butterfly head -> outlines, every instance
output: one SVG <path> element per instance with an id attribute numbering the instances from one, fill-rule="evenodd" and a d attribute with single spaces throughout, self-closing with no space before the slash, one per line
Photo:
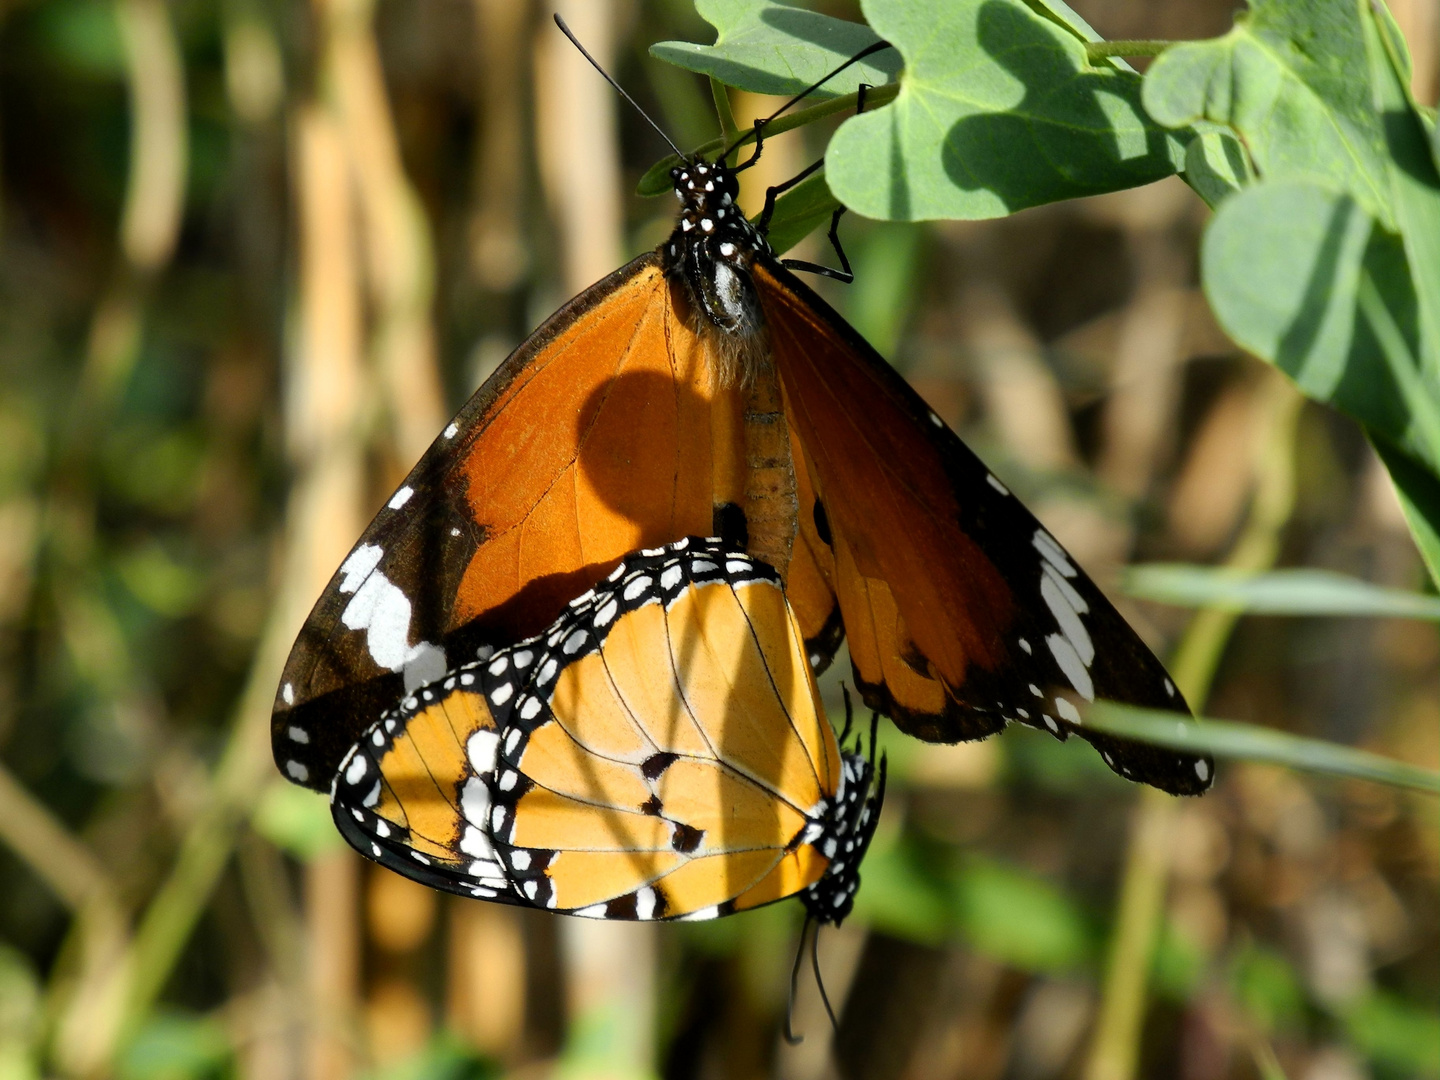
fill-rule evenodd
<path id="1" fill-rule="evenodd" d="M 670 171 L 674 191 L 682 206 L 676 227 L 660 251 L 667 271 L 683 279 L 701 318 L 733 343 L 749 341 L 759 333 L 763 322 L 749 268 L 756 257 L 772 254 L 764 235 L 747 219 L 736 203 L 739 182 L 723 161 L 709 162 L 699 158 L 685 161 Z"/>

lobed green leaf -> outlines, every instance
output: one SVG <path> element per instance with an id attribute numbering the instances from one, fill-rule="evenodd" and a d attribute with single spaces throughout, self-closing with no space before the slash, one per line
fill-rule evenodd
<path id="1" fill-rule="evenodd" d="M 1083 45 L 1095 35 L 1063 4 L 1037 10 L 1014 0 L 964 0 L 936 7 L 921 7 L 898 0 L 868 0 L 862 6 L 872 27 L 899 50 L 906 63 L 895 103 L 847 120 L 832 140 L 826 156 L 830 187 L 841 202 L 868 217 L 894 220 L 995 218 L 1029 206 L 1144 184 L 1175 172 L 1182 162 L 1183 142 L 1154 124 L 1140 107 L 1140 79 L 1120 62 L 1089 63 Z"/>
<path id="2" fill-rule="evenodd" d="M 778 0 L 696 0 L 696 11 L 718 31 L 717 41 L 708 46 L 676 41 L 659 42 L 651 47 L 651 55 L 683 68 L 717 78 L 725 84 L 751 92 L 778 95 L 795 95 L 817 82 L 854 55 L 881 39 L 870 27 L 824 15 Z M 841 72 L 813 93 L 819 99 L 854 93 L 861 82 L 876 85 L 893 81 L 899 70 L 901 60 L 895 50 L 884 50 Z M 753 118 L 738 117 L 742 125 Z"/>
<path id="3" fill-rule="evenodd" d="M 1177 128 L 1204 120 L 1230 127 L 1242 135 L 1260 176 L 1266 179 L 1314 179 L 1349 192 L 1371 214 L 1393 227 L 1384 134 L 1370 97 L 1365 47 L 1353 0 L 1255 0 L 1250 10 L 1237 16 L 1234 28 L 1221 38 L 1175 46 L 1159 56 L 1145 76 L 1143 99 L 1146 110 L 1158 123 Z"/>

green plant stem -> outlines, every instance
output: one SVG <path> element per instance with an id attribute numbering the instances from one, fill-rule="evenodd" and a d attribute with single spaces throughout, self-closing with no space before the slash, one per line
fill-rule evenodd
<path id="1" fill-rule="evenodd" d="M 1251 724 L 1207 718 L 1177 724 L 1174 712 L 1152 709 L 1140 709 L 1111 702 L 1097 702 L 1085 712 L 1085 725 L 1117 735 L 1192 753 L 1207 751 L 1217 757 L 1263 762 L 1334 776 L 1361 779 L 1440 795 L 1440 772 L 1360 749 Z"/>
<path id="2" fill-rule="evenodd" d="M 1085 46 L 1087 60 L 1093 61 L 1114 57 L 1152 57 L 1157 56 L 1177 42 L 1165 40 L 1120 40 L 1112 41 L 1087 42 Z"/>
<path id="3" fill-rule="evenodd" d="M 858 104 L 858 93 L 852 93 L 824 101 L 810 107 L 786 114 L 765 125 L 765 134 L 767 138 L 810 124 L 836 113 L 854 109 Z M 651 167 L 642 178 L 637 188 L 638 195 L 646 196 L 666 194 L 671 190 L 669 170 L 681 160 L 673 154 Z M 888 83 L 868 90 L 866 96 L 867 112 L 893 101 L 900 91 L 900 83 Z M 713 154 L 729 145 L 731 140 L 722 137 L 711 140 L 694 149 L 689 156 L 694 157 Z M 752 140 L 755 132 L 753 127 L 736 132 L 737 148 Z"/>
<path id="4" fill-rule="evenodd" d="M 724 145 L 728 145 L 736 141 L 738 133 L 727 86 L 712 75 L 709 79 L 712 98 L 719 121 Z"/>
<path id="5" fill-rule="evenodd" d="M 1084 1072 L 1085 1080 L 1131 1080 L 1135 1076 L 1152 954 L 1161 921 L 1169 866 L 1169 837 L 1178 805 L 1173 798 L 1155 789 L 1145 788 L 1136 809 L 1096 1026 Z M 1246 526 L 1225 564 L 1228 569 L 1255 571 L 1269 569 L 1278 556 L 1283 530 L 1293 511 L 1295 491 L 1295 432 L 1304 398 L 1280 374 L 1270 372 L 1263 391 L 1264 438 L 1255 467 L 1256 488 Z M 1192 618 L 1169 668 L 1191 708 L 1202 711 L 1226 644 L 1239 617 L 1238 613 L 1203 608 Z"/>

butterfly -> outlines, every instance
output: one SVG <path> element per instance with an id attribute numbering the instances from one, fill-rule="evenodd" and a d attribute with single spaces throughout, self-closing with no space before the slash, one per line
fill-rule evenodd
<path id="1" fill-rule="evenodd" d="M 858 868 L 878 821 L 885 782 L 884 763 L 856 752 L 843 752 L 822 708 L 802 639 L 774 569 L 715 538 L 686 537 L 672 544 L 631 554 L 595 587 L 574 598 L 556 621 L 539 635 L 482 655 L 402 699 L 366 730 L 339 764 L 332 797 L 332 818 L 353 847 L 399 873 L 440 890 L 587 917 L 640 920 L 713 918 L 798 894 L 814 919 L 837 923 L 849 913 L 859 882 Z"/>
<path id="2" fill-rule="evenodd" d="M 634 553 L 711 535 L 775 576 L 811 671 L 821 672 L 847 640 L 856 689 L 904 732 L 937 743 L 984 738 L 1018 721 L 1063 739 L 1079 734 L 1122 776 L 1178 794 L 1199 794 L 1214 780 L 1211 758 L 1150 746 L 1086 728 L 1080 706 L 1098 697 L 1188 713 L 1163 666 L 1056 540 L 869 344 L 778 258 L 765 237 L 776 190 L 754 223 L 737 208 L 738 173 L 719 156 L 682 158 L 670 175 L 680 205 L 676 229 L 658 249 L 636 259 L 567 303 L 501 365 L 444 430 L 368 528 L 327 586 L 288 657 L 272 716 L 272 744 L 280 770 L 296 783 L 340 795 L 362 739 L 400 703 L 548 631 Z M 682 669 L 652 640 L 655 693 L 671 693 Z M 390 851 L 393 864 L 411 866 L 401 851 L 341 824 L 362 851 Z M 456 832 L 466 818 L 459 797 L 435 804 Z"/>

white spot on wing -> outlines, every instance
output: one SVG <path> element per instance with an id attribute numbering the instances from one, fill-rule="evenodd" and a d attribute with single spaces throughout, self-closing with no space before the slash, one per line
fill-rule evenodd
<path id="1" fill-rule="evenodd" d="M 679 917 L 678 921 L 702 921 L 714 919 L 719 916 L 719 908 L 715 904 L 707 907 L 699 909 Z"/>
<path id="2" fill-rule="evenodd" d="M 294 705 L 295 695 L 293 685 L 289 682 L 285 682 L 282 688 L 282 697 L 287 705 Z"/>
<path id="3" fill-rule="evenodd" d="M 1196 761 L 1194 768 L 1198 779 L 1202 782 L 1206 782 L 1209 777 L 1209 765 L 1204 759 Z"/>
<path id="4" fill-rule="evenodd" d="M 1055 702 L 1055 710 L 1064 719 L 1078 725 L 1082 723 L 1082 719 L 1078 710 L 1072 702 L 1065 698 L 1056 697 Z"/>
<path id="5" fill-rule="evenodd" d="M 1066 577 L 1074 577 L 1077 573 L 1076 568 L 1072 565 L 1059 545 L 1044 529 L 1037 529 L 1032 542 L 1036 550 L 1048 561 Z"/>
<path id="6" fill-rule="evenodd" d="M 348 785 L 357 785 L 363 778 L 367 771 L 367 759 L 364 753 L 356 753 L 345 771 L 345 779 Z"/>
<path id="7" fill-rule="evenodd" d="M 466 744 L 467 754 L 472 767 L 478 774 L 487 774 L 494 771 L 499 740 L 499 734 L 490 730 L 482 730 L 472 734 Z M 469 782 L 467 782 L 467 792 L 469 789 Z"/>
<path id="8" fill-rule="evenodd" d="M 350 594 L 355 592 L 383 558 L 383 548 L 377 545 L 363 544 L 353 550 L 342 565 L 340 571 L 343 577 L 338 590 L 343 594 Z"/>
<path id="9" fill-rule="evenodd" d="M 308 732 L 296 725 L 290 725 L 287 730 L 288 737 L 293 741 L 300 744 L 308 744 L 311 740 Z"/>
<path id="10" fill-rule="evenodd" d="M 1060 668 L 1075 690 L 1088 701 L 1094 701 L 1094 687 L 1090 674 L 1069 640 L 1064 636 L 1057 634 L 1047 635 L 1046 643 Z"/>
<path id="11" fill-rule="evenodd" d="M 639 920 L 648 920 L 652 918 L 657 905 L 657 895 L 655 889 L 647 886 L 636 891 L 636 915 Z"/>
<path id="12" fill-rule="evenodd" d="M 479 860 L 489 860 L 494 858 L 494 850 L 482 829 L 476 828 L 473 824 L 466 826 L 459 845 L 461 852 Z"/>
<path id="13" fill-rule="evenodd" d="M 288 760 L 286 763 L 286 773 L 294 780 L 303 782 L 309 779 L 309 769 L 302 763 L 295 760 Z"/>
<path id="14" fill-rule="evenodd" d="M 447 426 L 442 433 L 443 437 L 447 439 L 453 438 L 458 431 L 457 423 L 451 422 Z"/>
<path id="15" fill-rule="evenodd" d="M 413 495 L 414 491 L 412 487 L 406 485 L 397 490 L 387 504 L 390 509 L 395 510 L 401 509 L 410 499 Z"/>
<path id="16" fill-rule="evenodd" d="M 992 488 L 1002 495 L 1009 496 L 1011 493 L 994 475 L 987 472 L 987 481 Z"/>
<path id="17" fill-rule="evenodd" d="M 354 595 L 342 613 L 342 622 L 348 629 L 365 632 L 367 649 L 377 666 L 393 671 L 404 670 L 407 692 L 444 674 L 446 665 L 443 648 L 423 642 L 413 647 L 409 646 L 409 629 L 412 607 L 406 595 L 383 574 L 374 568 L 383 553 L 377 545 L 364 545 L 351 555 L 341 569 L 346 576 L 340 587 L 342 593 L 353 591 Z M 363 583 L 360 575 L 364 568 Z"/>
<path id="18" fill-rule="evenodd" d="M 1080 617 L 1070 605 L 1064 593 L 1056 583 L 1057 579 L 1048 572 L 1041 579 L 1041 594 L 1076 656 L 1086 668 L 1094 658 L 1094 645 Z"/>

